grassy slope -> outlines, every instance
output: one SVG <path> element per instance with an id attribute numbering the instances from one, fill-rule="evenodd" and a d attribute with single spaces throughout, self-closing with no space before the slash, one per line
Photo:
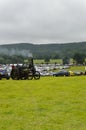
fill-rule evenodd
<path id="1" fill-rule="evenodd" d="M 19 81 L 7 80 L 1 80 L 0 83 L 0 130 L 86 130 L 86 79 L 85 75 L 80 77 L 52 77 L 42 78 L 39 80 L 34 80 L 30 81 L 26 80 Z"/>

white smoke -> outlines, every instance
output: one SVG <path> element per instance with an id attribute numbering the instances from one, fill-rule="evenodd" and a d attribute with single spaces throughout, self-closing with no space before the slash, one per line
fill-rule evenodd
<path id="1" fill-rule="evenodd" d="M 11 50 L 4 48 L 0 48 L 0 54 L 9 55 L 10 56 L 15 55 L 27 57 L 33 57 L 32 53 L 28 50 L 22 49 L 24 50 L 12 49 Z"/>

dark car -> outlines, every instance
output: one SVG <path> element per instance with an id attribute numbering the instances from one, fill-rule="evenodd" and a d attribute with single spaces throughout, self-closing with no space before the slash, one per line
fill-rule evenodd
<path id="1" fill-rule="evenodd" d="M 59 71 L 53 74 L 53 76 L 70 76 L 70 72 L 65 70 L 60 70 L 62 71 Z"/>
<path id="2" fill-rule="evenodd" d="M 8 73 L 7 69 L 1 69 L 0 67 L 0 80 L 3 78 L 10 79 L 10 75 Z"/>

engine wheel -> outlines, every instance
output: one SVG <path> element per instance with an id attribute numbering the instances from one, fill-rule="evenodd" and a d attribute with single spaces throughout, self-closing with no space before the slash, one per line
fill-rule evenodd
<path id="1" fill-rule="evenodd" d="M 33 73 L 30 71 L 28 74 L 28 80 L 32 80 L 33 78 Z"/>
<path id="2" fill-rule="evenodd" d="M 12 70 L 11 74 L 11 78 L 14 80 L 19 80 L 19 72 L 17 68 L 16 68 Z"/>
<path id="3" fill-rule="evenodd" d="M 37 71 L 35 71 L 34 78 L 35 79 L 37 80 L 40 79 L 40 73 Z"/>

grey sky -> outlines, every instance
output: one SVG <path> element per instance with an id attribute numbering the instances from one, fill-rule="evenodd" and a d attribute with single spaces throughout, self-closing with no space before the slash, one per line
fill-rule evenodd
<path id="1" fill-rule="evenodd" d="M 86 0 L 0 0 L 0 44 L 15 43 L 23 42 L 32 43 L 60 43 L 69 42 L 86 41 Z"/>

